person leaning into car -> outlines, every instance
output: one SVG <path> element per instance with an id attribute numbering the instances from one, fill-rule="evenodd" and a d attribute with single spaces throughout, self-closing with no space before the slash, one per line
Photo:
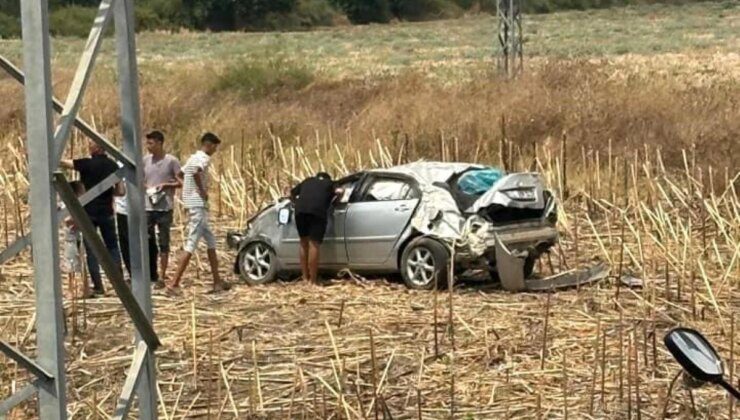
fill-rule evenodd
<path id="1" fill-rule="evenodd" d="M 315 176 L 307 178 L 291 190 L 291 199 L 295 205 L 295 221 L 300 239 L 300 256 L 302 279 L 314 283 L 318 283 L 318 271 L 320 246 L 325 234 L 329 209 L 334 198 L 341 194 L 341 189 L 337 189 L 329 174 L 324 172 L 319 172 Z"/>

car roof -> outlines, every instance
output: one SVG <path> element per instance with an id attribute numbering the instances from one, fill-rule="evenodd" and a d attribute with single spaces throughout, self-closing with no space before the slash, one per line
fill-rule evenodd
<path id="1" fill-rule="evenodd" d="M 401 174 L 413 177 L 419 182 L 430 184 L 437 182 L 446 182 L 452 175 L 471 169 L 482 169 L 486 166 L 471 163 L 455 162 L 421 161 L 385 168 L 381 168 L 369 170 L 368 173 L 384 173 Z"/>

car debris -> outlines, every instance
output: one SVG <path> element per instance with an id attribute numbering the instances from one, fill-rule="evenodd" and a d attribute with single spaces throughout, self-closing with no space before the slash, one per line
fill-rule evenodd
<path id="1" fill-rule="evenodd" d="M 627 287 L 632 288 L 641 288 L 645 285 L 643 279 L 639 278 L 636 277 L 631 274 L 626 274 L 622 276 L 620 280 L 621 284 Z"/>

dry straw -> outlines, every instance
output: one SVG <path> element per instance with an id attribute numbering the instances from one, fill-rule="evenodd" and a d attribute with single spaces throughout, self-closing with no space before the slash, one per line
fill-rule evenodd
<path id="1" fill-rule="evenodd" d="M 396 418 L 460 418 L 553 418 L 596 418 L 677 416 L 692 412 L 691 400 L 676 392 L 669 398 L 667 391 L 677 368 L 662 348 L 660 338 L 673 325 L 691 325 L 705 332 L 737 373 L 734 315 L 740 301 L 740 204 L 732 172 L 721 182 L 692 160 L 688 150 L 685 168 L 665 168 L 659 150 L 643 147 L 638 158 L 613 155 L 611 147 L 604 158 L 587 148 L 580 160 L 560 151 L 557 144 L 523 148 L 514 144 L 506 159 L 514 171 L 529 168 L 533 161 L 560 197 L 567 188 L 570 197 L 561 204 L 561 250 L 548 269 L 555 272 L 601 259 L 611 264 L 613 276 L 602 284 L 544 294 L 510 294 L 489 283 L 466 280 L 450 281 L 447 299 L 439 299 L 437 292 L 410 292 L 396 281 L 344 279 L 322 287 L 287 281 L 254 289 L 242 285 L 227 294 L 205 295 L 209 273 L 187 279 L 188 297 L 174 298 L 154 294 L 155 326 L 164 343 L 157 357 L 162 418 L 379 418 L 390 413 Z M 274 137 L 258 146 L 226 146 L 212 170 L 223 216 L 216 224 L 221 240 L 226 229 L 239 227 L 264 204 L 273 200 L 296 181 L 321 167 L 338 177 L 373 162 L 382 167 L 415 158 L 412 142 L 379 140 L 369 149 L 358 150 L 351 142 L 318 138 L 288 147 L 280 137 Z M 82 302 L 73 285 L 66 285 L 67 359 L 69 410 L 76 418 L 102 418 L 111 411 L 130 360 L 132 331 L 118 302 L 112 297 Z M 33 294 L 28 252 L 2 266 L 0 281 L 0 337 L 33 355 Z M 14 172 L 0 172 L 3 200 L 2 234 L 12 243 L 28 220 L 22 159 Z M 732 418 L 732 407 L 711 388 L 693 391 L 697 418 Z M 8 395 L 28 382 L 28 376 L 5 358 L 0 361 L 0 395 Z M 461 148 L 454 139 L 441 134 L 440 153 L 452 160 Z M 620 276 L 630 274 L 644 280 L 642 289 L 620 285 Z M 14 411 L 10 418 L 33 418 L 36 409 L 29 403 Z M 219 246 L 224 274 L 231 269 L 234 257 Z"/>

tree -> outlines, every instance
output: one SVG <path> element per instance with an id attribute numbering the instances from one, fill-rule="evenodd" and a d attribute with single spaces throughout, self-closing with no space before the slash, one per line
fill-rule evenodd
<path id="1" fill-rule="evenodd" d="M 332 0 L 334 6 L 345 12 L 352 23 L 362 24 L 373 23 L 386 23 L 390 21 L 392 16 L 390 7 L 389 0 Z"/>

